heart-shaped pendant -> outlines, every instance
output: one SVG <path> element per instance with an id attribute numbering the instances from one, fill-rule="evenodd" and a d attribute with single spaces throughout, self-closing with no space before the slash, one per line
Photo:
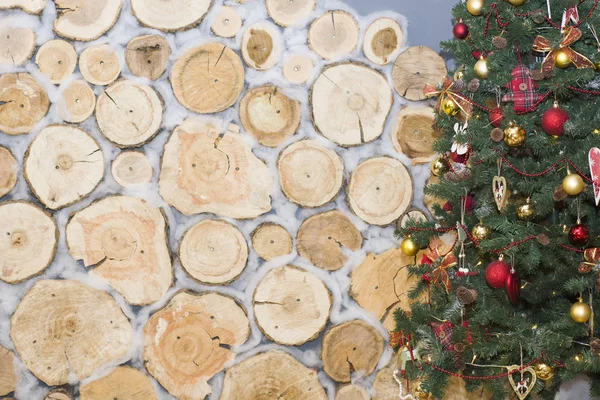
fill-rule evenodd
<path id="1" fill-rule="evenodd" d="M 508 368 L 509 372 L 508 378 L 511 386 L 519 399 L 522 400 L 526 399 L 533 389 L 537 380 L 537 377 L 535 371 L 532 367 L 528 367 L 521 369 L 518 365 L 514 365 Z M 514 373 L 520 373 L 521 378 L 519 382 L 515 382 L 513 376 Z M 529 373 L 532 377 L 525 377 L 525 373 Z"/>
<path id="2" fill-rule="evenodd" d="M 494 176 L 492 184 L 492 188 L 495 202 L 497 206 L 498 210 L 502 212 L 506 204 L 508 198 L 507 193 L 507 182 L 505 177 L 499 176 Z"/>

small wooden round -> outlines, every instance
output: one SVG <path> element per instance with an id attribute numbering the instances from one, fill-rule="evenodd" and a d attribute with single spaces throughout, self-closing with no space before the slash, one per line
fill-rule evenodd
<path id="1" fill-rule="evenodd" d="M 288 231 L 280 225 L 267 222 L 260 225 L 252 232 L 251 237 L 252 244 L 254 249 L 260 257 L 267 261 L 274 258 L 289 254 L 293 248 L 293 243 L 292 238 Z"/>
<path id="2" fill-rule="evenodd" d="M 441 137 L 441 132 L 435 126 L 435 110 L 431 107 L 420 107 L 406 106 L 396 115 L 396 123 L 394 128 L 391 132 L 391 139 L 397 152 L 403 154 L 412 159 L 413 164 L 421 164 L 430 162 L 433 157 L 436 153 L 433 147 L 434 143 Z"/>
<path id="3" fill-rule="evenodd" d="M 54 84 L 59 84 L 72 75 L 76 67 L 78 55 L 72 44 L 64 40 L 56 39 L 47 42 L 41 46 L 36 55 L 36 62 L 41 72 L 49 77 L 50 81 Z"/>
<path id="4" fill-rule="evenodd" d="M 280 30 L 273 24 L 266 21 L 262 21 L 254 24 L 247 28 L 242 38 L 241 51 L 245 63 L 252 68 L 259 70 L 266 70 L 276 65 L 280 60 L 282 53 L 282 40 Z"/>
<path id="5" fill-rule="evenodd" d="M 141 151 L 122 151 L 113 161 L 111 167 L 111 173 L 116 182 L 123 187 L 128 187 L 139 184 L 151 182 L 154 170 L 147 156 Z"/>
<path id="6" fill-rule="evenodd" d="M 96 97 L 88 82 L 82 79 L 77 79 L 70 83 L 65 89 L 60 100 L 57 104 L 57 110 L 58 114 L 65 122 L 76 123 L 82 122 L 91 116 L 96 106 Z"/>
<path id="7" fill-rule="evenodd" d="M 298 84 L 302 84 L 306 83 L 309 79 L 311 75 L 314 68 L 314 64 L 310 58 L 303 55 L 297 54 L 290 57 L 284 65 L 282 71 L 285 78 L 292 83 Z"/>
<path id="8" fill-rule="evenodd" d="M 231 38 L 236 36 L 242 26 L 242 19 L 238 12 L 233 7 L 227 6 L 223 6 L 220 12 L 213 23 L 211 27 L 212 32 L 216 35 L 220 37 L 227 38 Z"/>
<path id="9" fill-rule="evenodd" d="M 157 35 L 143 35 L 132 39 L 128 43 L 125 50 L 125 60 L 128 67 L 133 75 L 147 78 L 151 80 L 156 80 L 165 72 L 171 51 L 168 41 L 163 36 Z"/>
<path id="10" fill-rule="evenodd" d="M 0 198 L 4 196 L 10 192 L 16 186 L 17 180 L 17 176 L 19 165 L 17 161 L 9 149 L 4 147 L 0 146 Z"/>
<path id="11" fill-rule="evenodd" d="M 363 51 L 366 57 L 372 62 L 379 65 L 386 65 L 396 58 L 403 45 L 404 37 L 400 24 L 395 20 L 388 18 L 379 18 L 372 23 L 366 31 L 363 43 Z"/>
<path id="12" fill-rule="evenodd" d="M 307 19 L 316 7 L 317 0 L 266 0 L 265 4 L 269 15 L 275 23 L 283 27 L 286 27 L 299 24 L 301 22 Z"/>
<path id="13" fill-rule="evenodd" d="M 79 66 L 82 76 L 90 83 L 96 85 L 107 85 L 116 80 L 121 72 L 121 66 L 116 52 L 109 44 L 102 44 L 86 48 L 81 54 L 79 61 Z"/>
<path id="14" fill-rule="evenodd" d="M 336 395 L 335 400 L 371 400 L 370 394 L 361 386 L 354 384 L 350 384 L 342 387 L 337 391 Z"/>
<path id="15" fill-rule="evenodd" d="M 50 104 L 48 97 L 42 86 L 28 73 L 7 73 L 0 76 L 0 103 L 4 103 L 0 109 L 0 131 L 9 135 L 17 135 L 29 133 L 37 123 L 41 121 L 48 111 Z"/>
<path id="16" fill-rule="evenodd" d="M 354 51 L 358 45 L 359 37 L 359 27 L 357 21 L 352 15 L 345 11 L 338 10 L 328 11 L 318 18 L 313 21 L 308 32 L 308 42 L 310 49 L 326 60 L 337 59 Z"/>
<path id="17" fill-rule="evenodd" d="M 23 28 L 6 26 L 0 29 L 0 65 L 12 65 L 16 66 L 21 65 L 31 58 L 32 55 L 35 48 L 35 32 L 30 28 Z"/>

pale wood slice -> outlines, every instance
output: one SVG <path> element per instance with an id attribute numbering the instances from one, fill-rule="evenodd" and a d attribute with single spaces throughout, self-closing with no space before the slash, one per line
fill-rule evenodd
<path id="1" fill-rule="evenodd" d="M 267 166 L 254 155 L 239 133 L 239 127 L 230 124 L 228 132 L 222 133 L 222 120 L 206 118 L 204 119 L 188 119 L 176 128 L 166 144 L 163 155 L 159 180 L 159 191 L 164 200 L 186 215 L 208 212 L 226 217 L 244 219 L 254 218 L 271 210 L 271 202 L 270 195 L 273 181 Z"/>
<path id="2" fill-rule="evenodd" d="M 122 79 L 110 85 L 98 98 L 95 111 L 98 126 L 106 138 L 121 148 L 137 147 L 148 142 L 159 132 L 162 122 L 163 104 L 159 96 L 151 86 L 139 84 L 128 80 Z"/>
<path id="3" fill-rule="evenodd" d="M 230 107 L 236 102 L 244 87 L 245 72 L 240 58 L 234 51 L 222 44 L 213 42 L 191 49 L 176 61 L 172 69 L 171 82 L 175 96 L 182 105 L 192 111 L 205 114 L 220 112 Z"/>
<path id="4" fill-rule="evenodd" d="M 171 51 L 168 41 L 163 36 L 157 35 L 143 35 L 132 39 L 128 42 L 125 52 L 125 60 L 130 71 L 133 75 L 154 80 L 158 79 L 165 72 Z"/>
<path id="5" fill-rule="evenodd" d="M 330 270 L 336 270 L 342 267 L 348 258 L 341 247 L 354 251 L 361 249 L 363 239 L 361 233 L 352 223 L 348 217 L 341 212 L 336 210 L 332 210 L 324 213 L 314 215 L 306 219 L 300 227 L 297 236 L 297 247 L 299 255 L 318 267 Z"/>
<path id="6" fill-rule="evenodd" d="M 404 43 L 404 36 L 400 24 L 395 20 L 383 17 L 376 20 L 369 26 L 365 34 L 363 45 L 363 51 L 366 57 L 372 62 L 379 65 L 385 65 L 391 62 L 398 54 Z"/>
<path id="7" fill-rule="evenodd" d="M 280 344 L 291 346 L 298 346 L 317 338 L 321 331 L 325 328 L 331 308 L 331 294 L 323 282 L 313 274 L 293 266 L 286 266 L 269 271 L 259 283 L 254 294 L 253 301 L 255 317 L 260 329 L 270 340 Z"/>
<path id="8" fill-rule="evenodd" d="M 50 214 L 40 209 L 32 203 L 20 201 L 0 203 L 0 280 L 13 284 L 19 283 L 42 273 L 53 260 L 56 250 L 59 233 L 56 223 Z"/>
<path id="9" fill-rule="evenodd" d="M 321 352 L 321 358 L 323 362 L 323 369 L 331 378 L 337 382 L 350 382 L 352 373 L 362 371 L 366 375 L 372 374 L 384 350 L 384 340 L 375 328 L 363 321 L 359 320 L 353 320 L 332 327 L 324 334 Z"/>
<path id="10" fill-rule="evenodd" d="M 131 324 L 112 296 L 102 290 L 98 290 L 73 280 L 40 280 L 27 293 L 11 318 L 10 336 L 23 363 L 36 377 L 48 385 L 55 386 L 69 383 L 73 376 L 79 380 L 89 377 L 97 368 L 126 356 L 132 341 L 133 331 Z"/>
<path id="11" fill-rule="evenodd" d="M 53 389 L 45 396 L 44 400 L 73 400 L 74 398 L 73 393 L 72 395 L 72 390 L 68 390 L 64 388 L 56 388 L 58 389 Z"/>
<path id="12" fill-rule="evenodd" d="M 439 219 L 440 217 L 436 215 L 435 211 L 436 205 L 443 208 L 447 201 L 448 200 L 441 199 L 425 192 L 424 197 L 424 204 L 429 211 L 434 217 Z M 439 183 L 439 177 L 432 176 L 425 182 L 425 187 L 435 184 Z"/>
<path id="13" fill-rule="evenodd" d="M 167 223 L 160 209 L 151 206 L 143 199 L 127 196 L 109 196 L 93 203 L 89 206 L 75 213 L 66 225 L 66 236 L 69 253 L 77 260 L 82 260 L 86 267 L 94 267 L 88 274 L 104 279 L 122 295 L 130 303 L 136 305 L 147 305 L 159 300 L 166 292 L 172 284 L 173 278 L 171 260 L 167 242 Z"/>
<path id="14" fill-rule="evenodd" d="M 231 298 L 220 294 L 208 292 L 197 294 L 186 292 L 180 292 L 174 296 L 166 306 L 157 312 L 149 319 L 144 328 L 144 348 L 143 357 L 147 371 L 172 395 L 181 399 L 203 399 L 212 391 L 207 381 L 235 359 L 235 353 L 230 350 L 230 346 L 239 346 L 247 340 L 250 334 L 250 324 L 244 309 Z"/>
<path id="15" fill-rule="evenodd" d="M 404 214 L 412 202 L 413 198 L 413 185 L 412 178 L 406 167 L 398 160 L 388 157 L 374 157 L 363 162 L 351 173 L 347 189 L 348 202 L 352 211 L 359 217 L 369 224 L 384 226 L 390 224 Z"/>
<path id="16" fill-rule="evenodd" d="M 14 391 L 18 384 L 19 378 L 15 371 L 14 360 L 14 356 L 12 352 L 6 348 L 0 346 L 0 396 L 6 395 Z"/>
<path id="17" fill-rule="evenodd" d="M 421 222 L 429 220 L 427 214 L 423 211 L 417 208 L 412 208 L 403 214 L 398 220 L 397 225 L 398 229 L 404 229 L 409 221 L 414 221 Z"/>
<path id="18" fill-rule="evenodd" d="M 440 400 L 491 400 L 495 398 L 492 394 L 482 388 L 471 392 L 467 390 L 464 380 L 460 377 L 450 376 L 444 388 L 444 397 Z M 391 380 L 382 376 L 378 385 L 385 394 L 394 394 L 396 397 L 376 396 L 373 400 L 386 400 L 398 398 L 398 392 L 399 386 L 392 376 Z M 404 377 L 403 382 L 404 395 L 410 394 L 414 394 L 415 381 L 408 380 L 408 386 L 406 380 Z M 390 367 L 380 371 L 380 374 L 389 373 L 393 374 L 393 370 Z M 374 383 L 378 383 L 377 378 Z M 383 383 L 385 381 L 385 389 Z"/>
<path id="19" fill-rule="evenodd" d="M 48 208 L 56 210 L 78 202 L 92 192 L 102 179 L 104 175 L 104 157 L 101 149 L 93 137 L 83 130 L 75 126 L 55 124 L 45 127 L 31 143 L 25 155 L 24 168 L 24 176 L 35 196 Z"/>
<path id="20" fill-rule="evenodd" d="M 235 37 L 238 32 L 242 26 L 242 19 L 238 12 L 232 7 L 227 6 L 223 6 L 211 27 L 212 32 L 216 35 L 220 37 L 226 38 L 230 38 Z"/>
<path id="21" fill-rule="evenodd" d="M 31 132 L 33 128 L 46 114 L 49 108 L 50 104 L 47 94 L 39 83 L 29 73 L 0 74 L 0 131 L 9 135 L 17 135 Z"/>
<path id="22" fill-rule="evenodd" d="M 85 80 L 95 85 L 107 85 L 117 79 L 121 72 L 121 66 L 116 51 L 109 44 L 102 44 L 86 48 L 81 54 L 79 61 L 79 66 L 81 73 Z"/>
<path id="23" fill-rule="evenodd" d="M 307 82 L 311 75 L 314 65 L 312 61 L 309 57 L 303 55 L 297 54 L 289 58 L 287 62 L 284 65 L 282 71 L 284 77 L 289 81 L 296 84 L 303 84 Z"/>
<path id="24" fill-rule="evenodd" d="M 111 167 L 111 173 L 116 182 L 123 187 L 131 187 L 129 186 L 151 182 L 154 170 L 147 156 L 141 151 L 122 151 L 113 161 Z"/>
<path id="25" fill-rule="evenodd" d="M 35 32 L 30 28 L 22 28 L 6 26 L 0 29 L 0 65 L 5 64 L 17 66 L 25 63 L 32 55 L 35 48 Z"/>
<path id="26" fill-rule="evenodd" d="M 328 139 L 342 146 L 354 146 L 375 140 L 383 133 L 385 123 L 393 102 L 393 95 L 385 77 L 381 73 L 370 68 L 363 64 L 350 62 L 326 66 L 312 86 L 310 97 L 311 115 L 316 129 Z"/>
<path id="27" fill-rule="evenodd" d="M 443 81 L 447 74 L 447 70 L 444 59 L 433 50 L 425 46 L 415 46 L 409 48 L 398 56 L 395 62 L 392 73 L 392 79 L 396 90 L 400 95 L 409 100 L 415 101 L 422 100 L 426 98 L 423 92 L 423 88 L 427 84 L 435 86 Z"/>
<path id="28" fill-rule="evenodd" d="M 59 39 L 46 42 L 41 46 L 36 55 L 36 62 L 41 72 L 49 77 L 52 84 L 60 84 L 73 73 L 77 64 L 78 55 L 71 43 Z"/>
<path id="29" fill-rule="evenodd" d="M 318 379 L 317 371 L 306 367 L 289 354 L 279 351 L 264 352 L 251 357 L 230 368 L 226 371 L 220 400 L 234 400 L 245 399 L 249 400 L 274 399 L 299 400 L 303 399 L 318 400 L 326 400 L 327 396 Z"/>
<path id="30" fill-rule="evenodd" d="M 247 65 L 258 70 L 266 70 L 276 65 L 279 61 L 282 55 L 281 36 L 279 29 L 272 23 L 265 21 L 254 23 L 254 24 L 247 28 L 242 38 L 241 49 L 242 56 Z"/>
<path id="31" fill-rule="evenodd" d="M 338 390 L 336 395 L 335 400 L 370 400 L 371 398 L 370 394 L 368 393 L 366 389 L 361 386 L 354 384 L 349 384 L 351 385 L 346 385 L 342 387 Z"/>
<path id="32" fill-rule="evenodd" d="M 295 25 L 307 19 L 314 10 L 315 10 L 317 1 L 313 0 L 266 0 L 266 7 L 269 15 L 275 23 L 283 27 Z"/>
<path id="33" fill-rule="evenodd" d="M 132 13 L 135 15 L 142 25 L 168 32 L 173 32 L 188 29 L 201 23 L 212 4 L 212 0 L 172 0 L 168 1 L 160 0 L 131 0 Z"/>
<path id="34" fill-rule="evenodd" d="M 293 248 L 293 243 L 292 238 L 288 231 L 280 225 L 273 223 L 263 223 L 254 230 L 251 235 L 252 244 L 254 249 L 260 257 L 267 261 L 284 255 L 290 254 Z"/>
<path id="35" fill-rule="evenodd" d="M 283 143 L 286 139 L 295 134 L 300 125 L 301 116 L 300 103 L 291 99 L 282 92 L 280 88 L 272 85 L 267 85 L 248 90 L 242 99 L 239 106 L 239 111 L 240 119 L 245 130 L 257 140 L 260 144 L 270 147 L 277 147 Z"/>
<path id="36" fill-rule="evenodd" d="M 395 311 L 399 309 L 403 309 L 401 302 L 397 302 L 388 308 L 384 316 L 381 320 L 382 324 L 386 329 L 389 333 L 396 331 L 396 321 L 394 315 Z M 410 312 L 410 309 L 405 311 Z"/>
<path id="37" fill-rule="evenodd" d="M 4 196 L 10 192 L 15 186 L 17 182 L 17 175 L 19 166 L 18 162 L 13 155 L 9 149 L 4 147 L 0 146 L 0 198 Z"/>
<path id="38" fill-rule="evenodd" d="M 393 399 L 395 400 L 399 398 L 399 386 L 394 377 L 394 371 L 402 367 L 400 366 L 398 360 L 398 356 L 394 355 L 387 366 L 378 371 L 373 384 L 374 393 L 373 400 L 389 400 Z M 403 396 L 409 395 L 406 385 L 406 379 L 403 379 Z M 412 383 L 409 387 L 412 388 Z"/>
<path id="39" fill-rule="evenodd" d="M 154 400 L 158 399 L 149 377 L 137 369 L 125 366 L 123 367 L 119 366 L 111 374 L 90 383 L 80 386 L 80 400 L 109 400 L 113 399 L 124 400 Z"/>
<path id="40" fill-rule="evenodd" d="M 304 207 L 319 207 L 329 202 L 335 198 L 342 187 L 344 175 L 344 168 L 343 161 L 337 153 L 313 140 L 302 140 L 289 146 L 280 153 L 277 164 L 282 190 L 288 199 Z"/>
<path id="41" fill-rule="evenodd" d="M 57 18 L 54 22 L 54 30 L 58 35 L 69 39 L 81 41 L 90 41 L 99 37 L 112 28 L 119 16 L 122 5 L 122 0 L 98 0 L 94 1 L 86 0 L 53 0 L 55 4 L 58 13 Z"/>
<path id="42" fill-rule="evenodd" d="M 359 27 L 355 18 L 347 12 L 339 10 L 328 11 L 320 17 L 314 20 L 310 26 L 308 33 L 308 43 L 310 48 L 321 57 L 326 60 L 336 59 L 346 55 L 354 51 L 358 45 L 359 37 Z"/>
<path id="43" fill-rule="evenodd" d="M 395 127 L 391 132 L 391 136 L 394 147 L 399 153 L 403 154 L 412 159 L 413 164 L 429 163 L 436 153 L 433 147 L 434 143 L 441 137 L 441 132 L 434 127 L 436 111 L 431 107 L 411 107 L 409 106 L 404 108 L 398 113 Z"/>
<path id="44" fill-rule="evenodd" d="M 94 92 L 86 81 L 81 78 L 70 83 L 65 89 L 57 105 L 57 111 L 59 116 L 66 122 L 77 123 L 82 122 L 88 118 L 94 111 L 96 103 L 96 98 Z"/>
<path id="45" fill-rule="evenodd" d="M 210 284 L 226 284 L 238 278 L 244 269 L 248 258 L 248 246 L 243 235 L 236 226 L 224 221 L 206 220 L 198 223 L 185 233 L 179 247 L 179 255 L 182 266 L 192 277 L 203 283 Z"/>
<path id="46" fill-rule="evenodd" d="M 40 14 L 45 7 L 46 3 L 46 0 L 0 0 L 0 9 L 20 8 L 30 14 Z"/>

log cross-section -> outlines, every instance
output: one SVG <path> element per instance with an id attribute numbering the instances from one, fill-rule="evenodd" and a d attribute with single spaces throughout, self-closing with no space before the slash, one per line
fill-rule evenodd
<path id="1" fill-rule="evenodd" d="M 9 135 L 17 135 L 29 133 L 37 123 L 41 121 L 48 111 L 50 104 L 47 94 L 39 83 L 28 73 L 13 73 L 9 74 L 0 75 L 0 131 Z"/>

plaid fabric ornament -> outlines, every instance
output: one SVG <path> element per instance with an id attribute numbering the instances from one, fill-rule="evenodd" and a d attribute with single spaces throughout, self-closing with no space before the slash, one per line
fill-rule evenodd
<path id="1" fill-rule="evenodd" d="M 438 341 L 446 351 L 453 351 L 452 335 L 453 335 L 454 324 L 447 322 L 440 323 L 432 322 L 430 324 L 433 330 L 435 336 Z"/>
<path id="2" fill-rule="evenodd" d="M 537 92 L 538 84 L 530 77 L 530 70 L 522 64 L 518 64 L 511 73 L 513 78 L 506 86 L 509 92 L 503 96 L 502 101 L 507 102 L 512 101 L 515 112 L 522 112 L 530 108 L 543 97 Z"/>

